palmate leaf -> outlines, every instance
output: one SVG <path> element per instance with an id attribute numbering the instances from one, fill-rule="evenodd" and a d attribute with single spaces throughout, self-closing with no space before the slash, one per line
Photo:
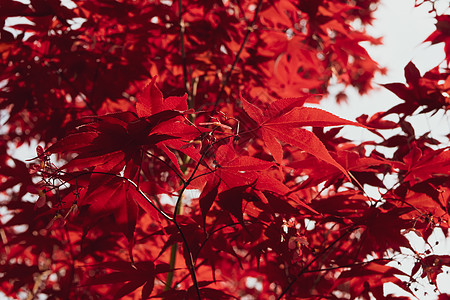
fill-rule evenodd
<path id="1" fill-rule="evenodd" d="M 51 153 L 78 153 L 77 157 L 64 166 L 65 169 L 72 170 L 82 170 L 86 168 L 93 168 L 97 171 L 116 173 L 120 171 L 127 163 L 140 157 L 141 148 L 155 145 L 163 141 L 178 138 L 166 134 L 152 133 L 154 127 L 165 121 L 169 121 L 179 115 L 179 112 L 163 111 L 147 118 L 137 118 L 134 114 L 127 112 L 107 115 L 88 119 L 86 124 L 79 126 L 76 131 L 52 145 L 46 152 Z"/>
<path id="2" fill-rule="evenodd" d="M 265 140 L 266 145 L 271 152 L 273 150 L 278 151 L 278 145 L 279 141 L 295 146 L 309 153 L 326 162 L 335 166 L 345 174 L 347 174 L 346 170 L 332 158 L 328 151 L 321 141 L 311 132 L 305 129 L 297 128 L 292 128 L 290 129 L 277 126 L 265 126 L 261 129 L 265 132 L 264 136 L 272 135 L 277 141 L 274 145 L 274 139 L 267 141 Z M 282 164 L 281 160 L 279 163 Z"/>
<path id="3" fill-rule="evenodd" d="M 393 113 L 401 115 L 403 118 L 407 116 L 412 115 L 417 111 L 420 106 L 424 108 L 418 113 L 424 113 L 434 111 L 448 107 L 448 104 L 446 100 L 445 93 L 439 83 L 440 80 L 445 80 L 449 75 L 441 75 L 436 77 L 432 70 L 421 76 L 420 72 L 412 62 L 409 62 L 407 66 L 403 69 L 407 84 L 399 83 L 390 83 L 382 85 L 404 101 L 388 110 L 384 115 L 388 115 Z"/>
<path id="4" fill-rule="evenodd" d="M 337 152 L 331 153 L 334 159 L 347 170 L 351 172 L 354 177 L 362 184 L 368 184 L 380 187 L 384 187 L 381 181 L 375 176 L 379 171 L 380 166 L 385 165 L 384 168 L 387 168 L 392 165 L 390 161 L 381 158 L 369 157 L 365 157 L 359 153 L 353 151 L 339 150 Z M 302 155 L 300 158 L 295 160 L 287 165 L 289 167 L 302 172 L 302 174 L 308 174 L 311 178 L 305 185 L 311 186 L 327 180 L 331 182 L 335 179 L 342 177 L 342 172 L 324 161 L 321 161 L 315 157 Z M 363 175 L 363 179 L 359 177 Z"/>
<path id="5" fill-rule="evenodd" d="M 242 224 L 244 223 L 243 214 L 243 201 L 263 200 L 267 201 L 261 192 L 270 192 L 278 197 L 287 198 L 300 206 L 310 212 L 318 213 L 305 203 L 291 195 L 287 196 L 291 191 L 286 185 L 276 178 L 269 175 L 266 171 L 275 165 L 274 163 L 259 159 L 254 157 L 239 155 L 234 148 L 232 143 L 221 146 L 217 149 L 215 159 L 217 166 L 215 172 L 203 178 L 206 182 L 199 198 L 199 201 L 203 219 L 205 222 L 206 215 L 217 198 L 218 200 L 218 205 L 233 216 Z"/>
<path id="6" fill-rule="evenodd" d="M 81 198 L 77 205 L 80 207 L 80 215 L 86 228 L 89 228 L 97 222 L 100 218 L 112 215 L 114 216 L 115 224 L 113 229 L 117 230 L 123 233 L 131 244 L 132 243 L 138 214 L 138 204 L 142 206 L 141 201 L 137 201 L 138 199 L 133 191 L 136 190 L 129 183 L 117 177 L 105 175 L 99 175 L 104 178 L 98 179 L 102 184 L 93 189 L 89 189 L 85 196 Z"/>
<path id="7" fill-rule="evenodd" d="M 182 97 L 169 97 L 164 100 L 163 95 L 156 85 L 156 81 L 157 77 L 155 76 L 152 80 L 143 90 L 138 97 L 139 100 L 136 105 L 136 109 L 137 113 L 140 118 L 150 116 L 166 110 L 180 111 L 184 111 L 188 110 L 187 101 L 187 93 Z"/>
<path id="8" fill-rule="evenodd" d="M 307 107 L 301 107 L 306 99 L 282 99 L 275 102 L 264 112 L 257 107 L 241 97 L 244 110 L 259 126 L 259 130 L 266 146 L 269 150 L 277 163 L 282 164 L 282 143 L 289 144 L 309 153 L 326 162 L 336 167 L 348 177 L 347 170 L 332 158 L 325 146 L 314 133 L 299 127 L 306 126 L 312 126 L 319 127 L 345 125 L 365 126 L 354 122 L 343 119 L 325 111 L 319 109 Z"/>
<path id="9" fill-rule="evenodd" d="M 450 16 L 445 14 L 438 16 L 436 16 L 437 23 L 435 24 L 436 28 L 436 30 L 424 41 L 426 42 L 430 42 L 433 44 L 444 43 L 444 50 L 446 54 L 446 59 L 447 63 L 450 63 Z"/>
<path id="10" fill-rule="evenodd" d="M 182 137 L 187 140 L 193 139 L 194 130 L 189 130 L 190 126 L 183 123 L 182 113 L 188 109 L 186 100 L 188 96 L 178 97 L 169 97 L 163 100 L 163 95 L 156 85 L 156 76 L 150 83 L 146 86 L 138 97 L 136 108 L 137 114 L 130 112 L 123 112 L 91 117 L 82 119 L 82 124 L 76 128 L 76 131 L 63 138 L 47 149 L 47 153 L 61 153 L 74 152 L 79 154 L 76 158 L 70 161 L 65 167 L 66 169 L 79 170 L 93 167 L 95 171 L 117 173 L 127 164 L 131 161 L 139 166 L 142 148 L 154 146 L 161 142 Z"/>
<path id="11" fill-rule="evenodd" d="M 416 182 L 421 181 L 438 176 L 450 176 L 450 149 L 440 149 L 423 155 L 421 150 L 414 144 L 411 146 L 411 150 L 404 158 L 405 168 L 408 172 L 405 178 L 405 181 L 409 181 Z"/>
<path id="12" fill-rule="evenodd" d="M 217 167 L 216 171 L 205 178 L 206 183 L 199 198 L 202 215 L 204 221 L 209 210 L 218 195 L 219 201 L 219 205 L 225 210 L 231 213 L 239 222 L 243 223 L 242 214 L 242 201 L 248 197 L 247 189 L 256 188 L 264 188 L 258 185 L 258 181 L 262 174 L 258 171 L 264 171 L 274 165 L 273 163 L 249 156 L 239 156 L 232 144 L 227 144 L 219 147 L 216 152 L 215 159 L 217 163 Z M 266 188 L 273 189 L 282 184 L 266 185 Z M 290 190 L 285 186 L 284 194 Z M 276 181 L 273 177 L 271 183 Z"/>
<path id="13" fill-rule="evenodd" d="M 138 191 L 138 186 L 131 184 L 141 167 L 143 154 L 149 149 L 158 147 L 164 149 L 168 148 L 163 143 L 169 140 L 175 140 L 180 137 L 187 140 L 192 140 L 198 131 L 189 129 L 190 125 L 183 123 L 182 111 L 187 110 L 186 97 L 170 97 L 164 100 L 162 94 L 156 86 L 155 79 L 146 87 L 139 98 L 137 105 L 138 116 L 132 112 L 123 112 L 84 118 L 74 132 L 57 142 L 47 149 L 46 153 L 77 153 L 78 155 L 61 168 L 66 171 L 63 176 L 64 180 L 84 189 L 77 200 L 83 225 L 87 228 L 94 226 L 98 219 L 113 216 L 115 225 L 110 229 L 122 232 L 128 239 L 131 251 L 134 241 L 134 234 L 140 206 L 151 217 L 158 213 L 145 196 Z M 81 183 L 78 179 L 81 172 L 91 173 L 89 177 L 89 182 Z M 130 182 L 118 175 L 122 170 Z"/>
<path id="14" fill-rule="evenodd" d="M 418 259 L 416 263 L 411 272 L 411 275 L 414 276 L 417 274 L 420 269 L 422 270 L 421 278 L 427 277 L 430 283 L 437 285 L 437 276 L 443 272 L 442 267 L 445 266 L 450 267 L 450 255 L 430 255 L 425 257 Z"/>

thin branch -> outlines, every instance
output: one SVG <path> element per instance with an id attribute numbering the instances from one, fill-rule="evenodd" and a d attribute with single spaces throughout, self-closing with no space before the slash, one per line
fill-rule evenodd
<path id="1" fill-rule="evenodd" d="M 226 228 L 237 226 L 242 224 L 238 222 L 237 222 L 229 224 L 225 225 L 224 225 L 214 230 L 209 233 L 207 233 L 207 237 L 202 242 L 196 255 L 196 257 L 195 261 L 196 261 L 201 251 L 213 234 Z M 244 221 L 244 223 L 248 224 L 252 224 L 254 222 L 248 221 Z M 257 223 L 260 224 L 267 226 L 267 224 L 260 222 Z"/>
<path id="2" fill-rule="evenodd" d="M 160 158 L 157 156 L 153 154 L 148 151 L 146 151 L 146 155 L 147 154 L 152 157 L 160 161 L 172 170 L 175 174 L 182 182 L 184 184 L 186 182 L 182 176 L 182 175 L 178 173 L 178 171 L 165 161 Z"/>
<path id="3" fill-rule="evenodd" d="M 188 186 L 193 179 L 203 159 L 208 151 L 211 147 L 210 145 L 201 156 L 188 180 L 183 182 L 183 186 L 180 192 L 175 206 L 173 218 L 172 220 L 181 236 L 185 247 L 189 257 L 189 261 L 187 265 L 196 290 L 197 295 L 199 300 L 201 299 L 199 284 L 196 275 L 195 271 L 196 269 L 194 260 L 189 246 L 185 235 L 182 230 L 180 225 L 177 221 L 177 217 L 181 211 L 182 198 L 185 191 Z M 170 264 L 171 266 L 175 264 L 176 255 L 178 248 L 176 244 L 172 246 L 171 253 Z M 173 278 L 173 271 L 168 273 L 166 285 L 165 289 L 167 290 L 171 286 Z"/>
<path id="4" fill-rule="evenodd" d="M 280 300 L 290 289 L 294 284 L 300 277 L 302 275 L 308 271 L 307 269 L 324 254 L 346 236 L 352 232 L 359 228 L 360 227 L 354 226 L 350 227 L 345 233 L 335 240 L 328 246 L 324 249 L 301 270 L 296 276 L 288 285 L 285 289 L 277 299 L 278 300 Z"/>
<path id="5" fill-rule="evenodd" d="M 113 176 L 126 181 L 130 184 L 135 187 L 136 191 L 160 214 L 166 219 L 173 222 L 173 218 L 168 215 L 158 207 L 157 206 L 138 186 L 135 182 L 130 179 L 120 175 L 111 173 L 95 171 L 86 171 L 73 176 L 72 180 L 73 179 L 77 179 L 77 178 L 85 175 L 94 174 Z"/>
<path id="6" fill-rule="evenodd" d="M 189 258 L 189 262 L 188 266 L 197 294 L 199 300 L 201 299 L 200 291 L 198 282 L 195 271 L 195 263 L 189 246 L 185 235 L 182 230 L 180 225 L 177 221 L 177 216 L 181 210 L 182 197 L 183 197 L 184 192 L 189 184 L 189 178 L 188 180 L 183 186 L 182 190 L 181 190 L 176 204 L 173 218 L 173 222 L 177 228 L 181 236 Z M 199 162 L 196 167 L 190 178 L 191 179 L 197 168 L 202 159 L 200 159 Z M 170 254 L 175 252 L 176 254 L 176 250 Z"/>
<path id="7" fill-rule="evenodd" d="M 193 177 L 191 181 L 192 181 L 201 177 L 204 176 L 214 173 L 216 171 L 212 170 L 209 166 L 207 166 L 210 170 L 209 172 L 203 173 L 194 177 Z"/>
<path id="8" fill-rule="evenodd" d="M 218 105 L 224 92 L 225 87 L 226 87 L 234 69 L 239 61 L 242 53 L 248 40 L 251 33 L 254 29 L 254 25 L 255 25 L 258 18 L 258 15 L 261 9 L 263 0 L 259 0 L 255 13 L 254 17 L 251 23 L 247 28 L 247 31 L 243 41 L 236 55 L 232 65 L 229 71 L 223 80 L 221 84 L 221 87 L 214 105 L 213 111 L 216 111 Z"/>
<path id="9" fill-rule="evenodd" d="M 201 300 L 199 285 L 196 275 L 195 270 L 195 263 L 190 249 L 186 238 L 183 232 L 179 223 L 174 220 L 175 221 L 173 221 L 177 228 L 180 233 L 189 256 L 189 271 L 190 271 L 194 286 L 195 286 L 197 294 L 199 300 Z"/>
<path id="10" fill-rule="evenodd" d="M 137 185 L 136 183 L 129 179 L 121 176 L 120 175 L 116 175 L 116 177 L 123 179 L 127 181 L 132 185 L 133 185 L 138 193 L 154 208 L 165 218 L 170 221 L 173 221 L 173 218 L 168 215 L 163 211 L 159 209 L 155 203 L 141 190 L 140 189 Z"/>
<path id="11" fill-rule="evenodd" d="M 184 276 L 175 283 L 175 286 L 179 285 L 182 282 L 190 275 L 188 274 L 187 274 Z M 206 263 L 207 260 L 205 258 L 202 262 L 198 263 L 195 267 L 195 269 L 197 269 Z"/>
<path id="12" fill-rule="evenodd" d="M 188 82 L 186 57 L 185 42 L 184 40 L 185 36 L 185 24 L 183 18 L 182 4 L 182 0 L 178 0 L 179 19 L 180 35 L 180 49 L 182 61 L 183 77 L 184 86 L 185 90 L 188 95 L 188 100 L 187 104 L 189 108 L 193 108 L 192 98 Z"/>

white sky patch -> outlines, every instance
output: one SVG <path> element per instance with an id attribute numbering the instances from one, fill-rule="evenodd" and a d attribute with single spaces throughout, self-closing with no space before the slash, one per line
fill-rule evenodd
<path id="1" fill-rule="evenodd" d="M 443 62 L 445 58 L 444 43 L 433 45 L 421 43 L 435 30 L 435 20 L 429 12 L 430 5 L 423 5 L 415 8 L 413 0 L 397 0 L 393 1 L 383 0 L 375 14 L 376 19 L 367 31 L 373 37 L 383 37 L 383 45 L 374 46 L 363 44 L 373 59 L 381 66 L 387 68 L 387 75 L 376 74 L 374 82 L 374 89 L 369 94 L 361 96 L 354 88 L 345 88 L 348 99 L 348 103 L 336 104 L 335 98 L 336 94 L 344 89 L 343 85 L 336 85 L 330 89 L 330 96 L 320 103 L 319 107 L 346 119 L 353 120 L 363 114 L 372 115 L 377 112 L 385 111 L 402 102 L 396 95 L 379 85 L 387 83 L 398 82 L 405 83 L 404 67 L 411 61 L 415 64 L 422 74 Z M 432 131 L 432 136 L 448 143 L 448 139 L 442 137 L 449 132 L 450 126 L 449 117 L 441 112 L 432 118 L 423 115 L 407 119 L 412 122 L 418 136 L 428 131 Z M 376 140 L 376 136 L 364 129 L 346 125 L 342 132 L 345 136 L 358 141 L 363 141 L 369 138 Z M 449 0 L 442 0 L 437 2 L 437 7 L 440 12 L 449 11 Z M 381 131 L 382 135 L 390 131 Z M 387 119 L 397 120 L 387 117 Z"/>
<path id="2" fill-rule="evenodd" d="M 443 62 L 445 58 L 444 44 L 430 45 L 430 43 L 423 44 L 427 37 L 436 29 L 434 16 L 429 13 L 430 5 L 424 5 L 415 8 L 413 0 L 383 0 L 375 14 L 375 20 L 372 27 L 367 28 L 370 36 L 383 37 L 383 45 L 376 46 L 364 45 L 373 59 L 388 70 L 386 75 L 378 75 L 374 78 L 376 83 L 381 84 L 395 82 L 405 83 L 404 68 L 411 60 L 422 74 Z M 350 89 L 345 90 L 348 95 L 348 103 L 337 105 L 332 91 L 331 96 L 320 104 L 320 107 L 341 117 L 353 120 L 362 114 L 372 115 L 377 112 L 384 111 L 402 102 L 398 97 L 380 85 L 367 95 L 361 96 L 354 90 Z M 448 139 L 441 138 L 450 132 L 450 123 L 449 116 L 439 111 L 433 118 L 430 114 L 417 116 L 406 119 L 412 123 L 417 137 L 431 130 L 431 136 L 445 142 L 441 147 L 449 146 Z M 406 235 L 417 252 L 423 253 L 427 250 L 432 250 L 431 254 L 444 255 L 450 253 L 450 239 L 446 238 L 438 228 L 429 239 L 432 249 L 413 233 Z M 435 300 L 439 292 L 435 291 L 435 287 L 427 282 L 426 278 L 422 280 L 416 275 L 418 282 L 412 285 L 411 288 L 420 300 Z M 371 134 L 367 130 L 350 126 L 344 126 L 343 135 L 360 141 L 367 140 Z M 444 268 L 444 272 L 439 275 L 437 280 L 440 292 L 445 293 L 450 293 L 450 275 L 446 273 L 450 268 Z M 394 263 L 390 265 L 398 268 L 406 273 L 410 272 L 415 262 L 413 253 L 409 253 L 399 266 Z M 407 295 L 403 290 L 392 284 L 385 284 L 385 294 Z M 449 0 L 441 0 L 436 2 L 436 7 L 439 13 L 449 13 Z M 336 93 L 343 88 L 339 87 Z"/>

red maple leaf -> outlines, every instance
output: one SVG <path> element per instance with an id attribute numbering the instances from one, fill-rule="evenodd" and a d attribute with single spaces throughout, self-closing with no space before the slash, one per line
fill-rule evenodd
<path id="1" fill-rule="evenodd" d="M 436 29 L 430 36 L 429 35 L 425 41 L 426 42 L 431 42 L 431 44 L 445 43 L 444 48 L 444 49 L 446 56 L 447 63 L 450 63 L 450 16 L 443 14 L 445 15 L 436 16 L 437 21 L 435 25 Z"/>
<path id="2" fill-rule="evenodd" d="M 258 129 L 265 144 L 269 150 L 275 161 L 281 165 L 283 164 L 283 155 L 282 144 L 285 143 L 299 148 L 336 167 L 348 177 L 347 170 L 337 162 L 332 157 L 321 141 L 311 132 L 300 127 L 308 126 L 323 127 L 327 126 L 350 125 L 363 126 L 360 124 L 343 119 L 320 109 L 305 107 L 302 106 L 307 98 L 294 99 L 282 99 L 273 103 L 264 111 L 240 97 L 245 111 L 258 125 Z"/>

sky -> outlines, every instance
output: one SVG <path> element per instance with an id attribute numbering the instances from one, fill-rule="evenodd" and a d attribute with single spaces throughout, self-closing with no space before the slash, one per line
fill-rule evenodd
<path id="1" fill-rule="evenodd" d="M 383 37 L 383 46 L 370 46 L 364 45 L 373 59 L 388 70 L 386 75 L 376 75 L 375 82 L 379 84 L 398 82 L 405 83 L 404 68 L 411 60 L 423 74 L 443 62 L 445 57 L 443 48 L 443 44 L 433 45 L 421 43 L 436 29 L 434 18 L 428 12 L 430 6 L 424 5 L 414 8 L 414 0 L 383 0 L 375 14 L 376 19 L 368 30 L 370 34 L 376 37 Z M 361 96 L 355 91 L 348 91 L 348 103 L 337 105 L 332 92 L 329 98 L 321 103 L 320 107 L 341 117 L 353 120 L 362 114 L 372 115 L 377 112 L 386 110 L 401 102 L 393 93 L 379 86 L 367 95 Z M 443 137 L 450 132 L 450 119 L 447 115 L 438 113 L 431 118 L 420 115 L 410 120 L 419 136 L 431 130 L 431 136 L 445 142 L 444 145 L 450 146 L 448 138 Z M 429 244 L 433 246 L 433 254 L 449 255 L 450 251 L 450 239 L 446 239 L 441 231 L 436 231 L 429 240 Z M 437 298 L 437 294 L 433 286 L 429 285 L 426 278 L 411 286 L 412 290 L 417 289 L 415 295 L 421 300 L 433 300 Z M 391 264 L 407 272 L 413 268 L 415 253 L 405 251 L 404 255 L 399 256 L 402 266 Z M 352 128 L 350 126 L 342 131 L 356 140 L 366 140 L 371 133 L 359 128 Z M 450 293 L 450 274 L 445 274 L 450 268 L 444 268 L 444 273 L 438 276 L 438 284 L 440 291 Z M 431 246 L 425 245 L 413 232 L 406 235 L 418 253 L 424 253 Z M 436 3 L 439 13 L 450 14 L 450 0 L 438 0 Z M 400 289 L 388 283 L 385 287 L 385 294 L 394 293 L 398 295 L 408 295 Z M 403 280 L 408 281 L 406 276 Z M 336 93 L 340 90 L 336 88 Z"/>
<path id="2" fill-rule="evenodd" d="M 375 89 L 367 95 L 360 96 L 356 91 L 348 89 L 348 104 L 336 105 L 332 93 L 327 101 L 323 101 L 319 106 L 342 117 L 352 120 L 364 113 L 370 115 L 380 111 L 384 111 L 401 102 L 396 96 L 377 84 L 397 82 L 405 83 L 404 68 L 411 60 L 418 68 L 422 74 L 441 63 L 445 57 L 442 44 L 433 45 L 421 43 L 436 29 L 434 19 L 428 12 L 430 6 L 424 5 L 414 8 L 414 0 L 383 0 L 375 13 L 375 20 L 372 26 L 368 28 L 368 32 L 375 37 L 383 37 L 383 45 L 377 46 L 364 45 L 373 59 L 388 70 L 386 75 L 378 74 L 375 78 Z M 450 131 L 450 123 L 448 118 L 443 118 L 441 114 L 438 118 L 434 118 L 429 125 L 423 116 L 416 122 L 425 123 L 417 128 L 417 134 L 422 134 L 427 131 L 434 131 L 439 128 L 443 128 L 445 132 Z M 439 12 L 450 12 L 448 0 L 438 0 L 439 6 Z M 336 89 L 336 93 L 340 90 Z"/>

